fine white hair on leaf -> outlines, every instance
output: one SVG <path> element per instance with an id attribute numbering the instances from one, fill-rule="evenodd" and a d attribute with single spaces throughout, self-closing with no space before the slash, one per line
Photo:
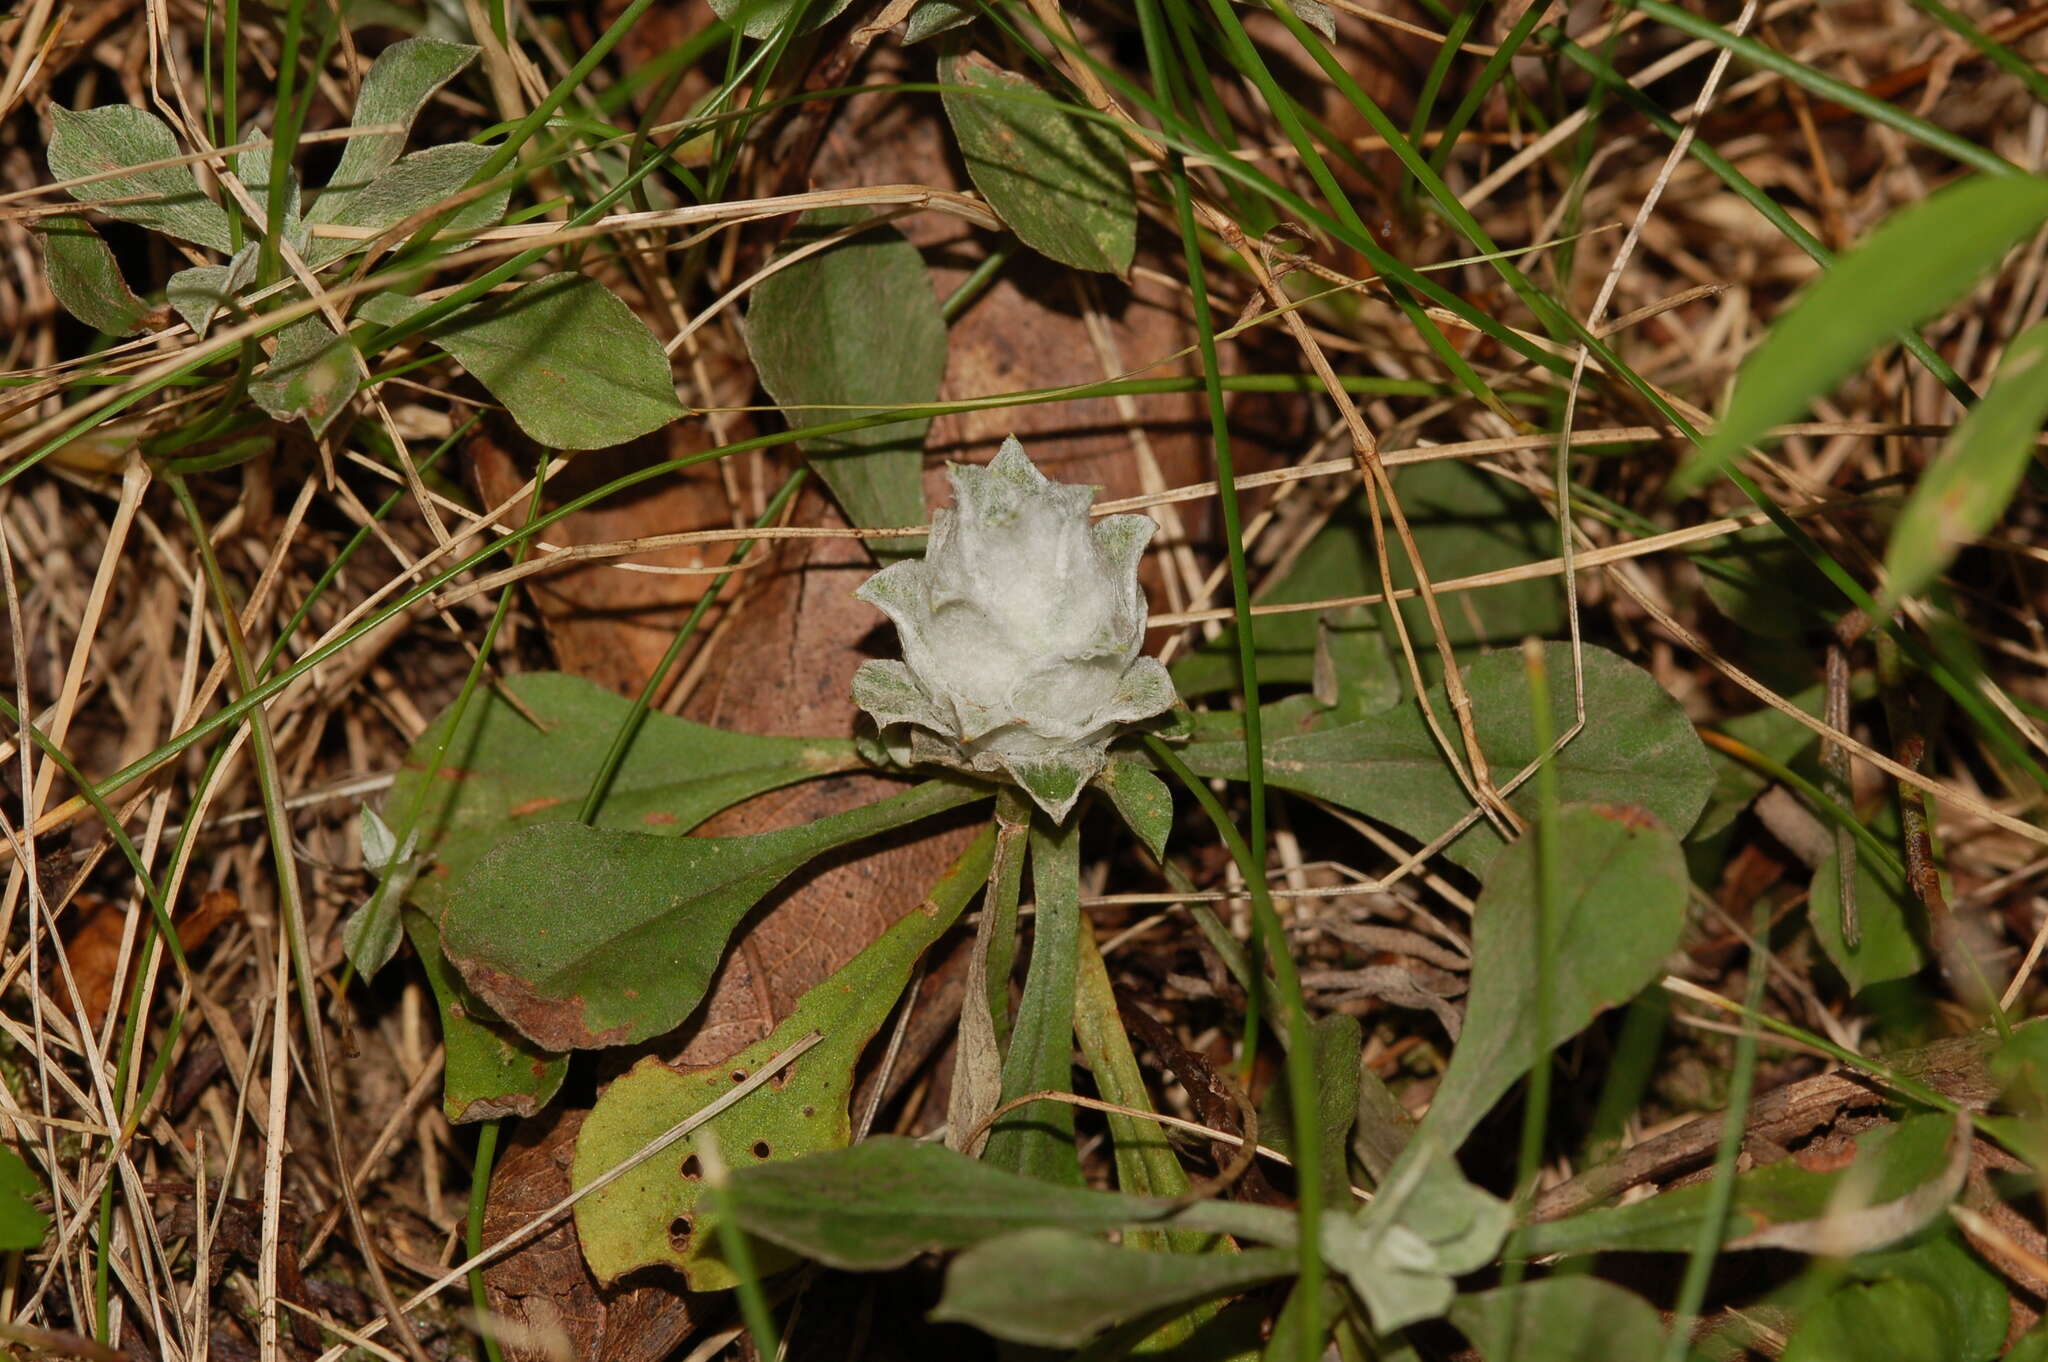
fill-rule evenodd
<path id="1" fill-rule="evenodd" d="M 1012 435 L 988 466 L 951 465 L 954 506 L 936 511 L 926 556 L 894 563 L 869 578 L 855 594 L 890 616 L 902 643 L 903 661 L 867 662 L 854 678 L 854 699 L 879 724 L 890 747 L 912 759 L 1002 777 L 1022 787 L 1054 821 L 1064 820 L 1088 782 L 1103 768 L 1107 746 L 1130 726 L 1163 714 L 1177 702 L 1171 680 L 1158 660 L 1141 655 L 1147 608 L 1136 570 L 1156 524 L 1144 515 L 1088 516 L 1097 488 L 1049 481 Z"/>

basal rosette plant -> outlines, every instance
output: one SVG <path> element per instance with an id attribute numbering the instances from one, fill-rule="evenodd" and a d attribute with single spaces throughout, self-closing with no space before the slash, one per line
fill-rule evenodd
<path id="1" fill-rule="evenodd" d="M 855 593 L 890 616 L 903 645 L 904 659 L 864 663 L 853 681 L 854 700 L 880 725 L 891 749 L 911 759 L 1012 779 L 1054 822 L 1064 820 L 1088 782 L 1103 770 L 1108 745 L 1132 726 L 1170 711 L 1178 697 L 1163 665 L 1141 654 L 1147 606 L 1137 578 L 1138 561 L 1156 525 L 1146 516 L 1116 515 L 1089 522 L 1095 487 L 1054 483 L 1039 472 L 1013 435 L 987 467 L 952 465 L 955 506 L 936 512 L 927 555 L 889 565 Z"/>

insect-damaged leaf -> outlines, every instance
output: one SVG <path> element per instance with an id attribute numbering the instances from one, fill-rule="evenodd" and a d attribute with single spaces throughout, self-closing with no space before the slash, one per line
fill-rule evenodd
<path id="1" fill-rule="evenodd" d="M 646 325 L 604 286 L 575 272 L 562 272 L 533 281 L 509 293 L 492 295 L 427 328 L 427 338 L 448 352 L 504 406 L 522 430 L 542 445 L 571 450 L 602 448 L 622 443 L 659 428 L 684 413 L 675 393 L 668 358 Z M 385 326 L 402 322 L 427 305 L 415 299 L 383 293 L 364 302 L 362 316 Z"/>
<path id="2" fill-rule="evenodd" d="M 442 921 L 442 948 L 469 984 L 497 1013 L 546 1050 L 562 1050 L 638 1043 L 679 1026 L 703 1000 L 732 931 L 749 910 L 799 866 L 825 852 L 986 797 L 986 787 L 938 779 L 880 801 L 807 824 L 758 835 L 726 838 L 666 837 L 555 821 L 531 827 L 497 845 L 456 887 Z"/>
<path id="3" fill-rule="evenodd" d="M 926 899 L 840 970 L 811 989 L 772 1034 L 722 1064 L 683 1072 L 649 1058 L 607 1087 L 579 1132 L 571 1175 L 574 1186 L 586 1185 L 730 1090 L 734 1084 L 814 1031 L 825 1037 L 762 1088 L 708 1123 L 725 1158 L 746 1165 L 845 1147 L 853 1137 L 848 1107 L 855 1067 L 868 1042 L 893 1010 L 916 958 L 947 930 L 986 880 L 994 842 L 992 829 L 976 840 Z M 579 1242 L 592 1271 L 606 1282 L 641 1266 L 665 1264 L 680 1268 L 694 1290 L 724 1289 L 737 1280 L 722 1255 L 712 1213 L 703 1205 L 694 1134 L 576 1205 Z"/>
<path id="4" fill-rule="evenodd" d="M 1127 158 L 1114 131 L 1061 107 L 1029 78 L 999 69 L 971 52 L 942 58 L 939 69 L 943 103 L 973 183 L 1022 242 L 1061 264 L 1123 276 L 1130 267 L 1135 248 L 1137 210 Z"/>
<path id="5" fill-rule="evenodd" d="M 348 338 L 335 332 L 324 320 L 310 315 L 286 326 L 278 334 L 276 352 L 261 376 L 249 385 L 249 397 L 275 419 L 283 422 L 303 417 L 317 438 L 342 414 L 361 384 L 355 352 Z"/>
<path id="6" fill-rule="evenodd" d="M 920 253 L 892 227 L 882 226 L 860 232 L 778 270 L 756 287 L 744 325 L 749 350 L 763 386 L 795 426 L 851 419 L 891 407 L 933 403 L 939 397 L 947 356 L 945 324 Z M 921 469 L 928 418 L 914 418 L 802 442 L 806 454 L 854 524 L 866 527 L 913 525 L 925 520 Z M 782 250 L 788 256 L 868 217 L 862 209 L 825 209 L 803 214 Z M 879 543 L 877 551 L 896 554 L 918 551 L 922 541 L 895 540 Z"/>

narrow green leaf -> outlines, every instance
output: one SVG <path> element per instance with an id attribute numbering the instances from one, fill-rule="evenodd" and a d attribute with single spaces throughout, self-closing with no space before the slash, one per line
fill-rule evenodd
<path id="1" fill-rule="evenodd" d="M 1004 1340 L 1047 1348 L 1077 1347 L 1111 1326 L 1171 1307 L 1233 1293 L 1293 1275 L 1297 1260 L 1290 1249 L 1258 1249 L 1231 1255 L 1168 1254 L 1115 1246 L 1063 1229 L 1037 1227 L 986 1240 L 958 1256 L 947 1271 L 943 1296 L 930 1314 L 934 1320 L 966 1323 Z"/>
<path id="2" fill-rule="evenodd" d="M 1350 1209 L 1355 1203 L 1350 1191 L 1347 1161 L 1338 1153 L 1347 1147 L 1358 1112 L 1362 1034 L 1358 1019 L 1340 1013 L 1318 1019 L 1312 1030 L 1318 1105 L 1316 1118 L 1323 1132 L 1322 1148 L 1331 1152 L 1323 1167 L 1323 1201 L 1336 1209 Z M 1286 1085 L 1274 1084 L 1259 1115 L 1260 1141 L 1284 1154 L 1292 1155 L 1292 1113 Z"/>
<path id="3" fill-rule="evenodd" d="M 1809 1170 L 1791 1158 L 1738 1175 L 1721 1241 L 1723 1248 L 1774 1247 L 1785 1231 L 1823 1222 L 1829 1214 L 1908 1203 L 1915 1193 L 1939 1182 L 1950 1161 L 1953 1120 L 1944 1114 L 1926 1114 L 1858 1136 L 1853 1163 L 1843 1169 Z M 1714 1203 L 1711 1186 L 1698 1183 L 1625 1206 L 1594 1208 L 1564 1219 L 1530 1225 L 1518 1232 L 1510 1251 L 1522 1257 L 1603 1252 L 1689 1252 L 1694 1246 L 1702 1219 Z M 1942 1208 L 1937 1198 L 1932 1205 L 1921 1205 L 1913 1218 L 1892 1221 L 1893 1237 L 1916 1230 Z M 1845 1182 L 1856 1193 L 1853 1205 L 1843 1197 Z"/>
<path id="4" fill-rule="evenodd" d="M 442 955 L 438 931 L 431 918 L 415 909 L 404 913 L 404 929 L 419 957 L 440 1014 L 444 1052 L 443 1112 L 451 1123 L 474 1122 L 508 1116 L 532 1116 L 544 1109 L 557 1093 L 568 1071 L 568 1056 L 541 1050 L 497 1018 L 462 982 Z"/>
<path id="5" fill-rule="evenodd" d="M 551 821 L 517 832 L 483 857 L 456 887 L 442 921 L 443 949 L 468 984 L 500 1015 L 546 1050 L 567 1050 L 639 1043 L 679 1026 L 702 1001 L 739 920 L 798 867 L 821 854 L 988 796 L 986 787 L 938 779 L 875 803 L 796 827 L 741 838 L 668 837 Z"/>
<path id="6" fill-rule="evenodd" d="M 230 248 L 229 220 L 224 210 L 204 194 L 190 165 L 177 165 L 118 175 L 67 189 L 74 199 L 99 206 L 111 218 L 137 224 L 225 254 Z M 62 181 L 178 157 L 181 152 L 169 127 L 153 114 L 127 105 L 109 105 L 79 112 L 51 105 L 52 133 L 47 155 L 50 173 Z M 114 204 L 108 200 L 139 200 Z"/>
<path id="7" fill-rule="evenodd" d="M 770 1035 L 718 1065 L 686 1072 L 647 1058 L 605 1089 L 577 1136 L 571 1179 L 577 1188 L 594 1180 L 730 1090 L 737 1075 L 744 1077 L 814 1031 L 825 1037 L 769 1083 L 708 1124 L 725 1158 L 749 1167 L 770 1159 L 784 1162 L 851 1143 L 849 1097 L 862 1052 L 897 1004 L 915 960 L 952 925 L 986 880 L 995 841 L 992 828 L 980 836 L 928 896 L 839 971 L 811 989 Z M 705 1204 L 695 1133 L 576 1205 L 578 1239 L 592 1271 L 606 1283 L 643 1266 L 666 1265 L 681 1270 L 693 1291 L 727 1289 L 738 1280 L 722 1254 L 715 1218 Z"/>
<path id="8" fill-rule="evenodd" d="M 939 68 L 943 103 L 972 181 L 996 212 L 1027 246 L 1064 265 L 1124 276 L 1134 256 L 1137 210 L 1124 146 L 1111 130 L 1056 107 L 1036 83 L 1023 76 L 999 69 L 975 53 L 942 57 Z"/>
<path id="9" fill-rule="evenodd" d="M 1658 1311 L 1643 1299 L 1613 1283 L 1585 1275 L 1564 1275 L 1459 1297 L 1452 1307 L 1449 1317 L 1475 1347 L 1481 1362 L 1616 1362 L 1620 1359 L 1651 1359 L 1662 1349 L 1664 1329 Z"/>
<path id="10" fill-rule="evenodd" d="M 2016 244 L 2048 221 L 2048 177 L 1970 177 L 1892 215 L 1807 289 L 1741 367 L 1727 412 L 1706 442 L 1672 479 L 1674 493 L 1695 489 L 1726 466 L 1774 424 L 1799 419 L 1813 400 L 1827 393 L 1876 347 L 1955 303 Z"/>
<path id="11" fill-rule="evenodd" d="M 131 292 L 108 245 L 83 217 L 53 216 L 40 220 L 35 231 L 42 241 L 44 276 L 53 296 L 72 316 L 108 336 L 133 335 L 149 327 L 151 310 Z"/>
<path id="12" fill-rule="evenodd" d="M 320 316 L 308 316 L 291 323 L 278 332 L 276 352 L 262 374 L 249 384 L 249 398 L 276 420 L 286 422 L 303 417 L 316 437 L 321 436 L 344 411 L 360 386 L 361 378 L 351 340 L 335 332 Z"/>
<path id="13" fill-rule="evenodd" d="M 755 287 L 745 322 L 747 345 L 763 386 L 794 427 L 871 415 L 879 408 L 936 402 L 944 376 L 947 350 L 945 324 L 922 257 L 892 226 L 861 232 L 778 271 Z M 805 441 L 802 448 L 854 524 L 870 528 L 920 524 L 926 519 L 922 480 L 923 449 L 929 418 L 918 418 Z M 865 209 L 816 210 L 798 218 L 783 253 L 798 251 L 870 216 Z M 892 540 L 878 545 L 876 551 L 897 554 L 922 550 L 921 540 Z"/>
<path id="14" fill-rule="evenodd" d="M 416 37 L 398 41 L 380 53 L 365 76 L 350 123 L 355 129 L 395 125 L 396 130 L 348 139 L 328 186 L 314 206 L 310 222 L 340 222 L 386 167 L 398 159 L 420 110 L 432 95 L 474 60 L 480 49 L 428 37 Z"/>
<path id="15" fill-rule="evenodd" d="M 1073 1019 L 1080 926 L 1079 889 L 1079 818 L 1049 830 L 1043 819 L 1034 817 L 1030 834 L 1032 878 L 1037 907 L 1029 968 L 1003 1068 L 1002 1104 L 1007 1104 L 1035 1091 L 1068 1091 L 1072 1086 Z M 1079 1185 L 1083 1180 L 1076 1151 L 1073 1106 L 1045 1099 L 1020 1108 L 995 1122 L 981 1156 L 992 1165 L 1051 1182 Z"/>
<path id="16" fill-rule="evenodd" d="M 1552 1047 L 1571 1039 L 1604 1009 L 1626 1002 L 1653 977 L 1677 943 L 1685 915 L 1688 875 L 1678 840 L 1659 820 L 1638 806 L 1574 804 L 1560 808 L 1556 823 L 1560 891 L 1548 907 L 1549 951 L 1540 953 L 1534 936 L 1537 919 L 1538 869 L 1533 838 L 1524 838 L 1498 855 L 1475 907 L 1470 999 L 1462 1034 L 1411 1152 L 1429 1135 L 1446 1150 L 1455 1150 L 1507 1089 L 1545 1056 L 1534 1049 L 1539 1030 Z M 1541 1028 L 1530 1025 L 1539 954 L 1551 960 L 1550 1015 Z"/>
<path id="17" fill-rule="evenodd" d="M 684 413 L 675 393 L 668 358 L 646 325 L 612 291 L 580 274 L 563 271 L 526 284 L 509 293 L 491 295 L 427 330 L 429 339 L 456 358 L 506 409 L 524 432 L 541 444 L 564 450 L 596 449 L 619 444 L 652 432 Z M 426 305 L 417 300 L 384 293 L 368 300 L 360 310 L 363 316 L 384 326 L 400 322 Z"/>
<path id="18" fill-rule="evenodd" d="M 1345 723 L 1342 710 L 1320 711 L 1295 699 L 1266 706 L 1266 779 L 1276 786 L 1329 800 L 1427 841 L 1436 838 L 1473 808 L 1412 700 L 1381 713 Z M 1590 645 L 1584 648 L 1586 725 L 1556 759 L 1561 800 L 1640 804 L 1673 830 L 1692 827 L 1714 782 L 1701 742 L 1678 705 L 1647 672 L 1614 654 Z M 1519 651 L 1485 653 L 1463 672 L 1480 743 L 1497 778 L 1514 774 L 1534 758 L 1529 687 Z M 1199 715 L 1197 737 L 1185 750 L 1185 761 L 1200 775 L 1242 780 L 1246 769 L 1237 715 Z M 1564 733 L 1574 720 L 1570 645 L 1555 642 L 1545 647 L 1553 732 Z M 1477 873 L 1503 844 L 1491 826 L 1480 822 L 1451 842 L 1444 853 L 1454 862 Z M 1446 726 L 1452 711 L 1441 686 L 1427 692 L 1430 706 Z M 1527 784 L 1510 802 L 1526 814 L 1534 810 Z"/>
<path id="19" fill-rule="evenodd" d="M 43 1190 L 38 1177 L 10 1147 L 0 1143 L 0 1251 L 27 1251 L 39 1246 L 49 1226 L 48 1218 L 35 1207 L 34 1200 Z"/>
<path id="20" fill-rule="evenodd" d="M 1276 1208 L 1218 1201 L 1156 1201 L 1037 1181 L 929 1144 L 882 1135 L 848 1149 L 734 1170 L 729 1186 L 736 1217 L 747 1231 L 831 1267 L 870 1272 L 900 1266 L 923 1253 L 964 1248 L 1007 1232 L 1041 1226 L 1100 1232 L 1132 1226 L 1210 1230 L 1281 1244 L 1292 1242 L 1294 1216 Z"/>
<path id="21" fill-rule="evenodd" d="M 1946 567 L 1960 547 L 1989 530 L 2003 515 L 2031 458 L 2035 457 L 2044 422 L 2048 420 L 2048 322 L 2040 322 L 2018 335 L 2007 347 L 1994 382 L 1959 425 L 1938 458 L 1925 471 L 1893 527 L 1885 561 L 1887 580 L 1881 608 L 1887 612 L 1900 600 L 1920 593 Z"/>
<path id="22" fill-rule="evenodd" d="M 313 221 L 327 225 L 382 231 L 435 206 L 467 186 L 492 153 L 490 148 L 466 143 L 452 143 L 411 153 L 383 170 L 362 189 L 343 196 L 330 189 L 317 201 Z M 440 232 L 445 237 L 455 238 L 496 224 L 503 216 L 512 188 L 507 183 L 461 206 Z M 307 253 L 308 262 L 317 266 L 357 248 L 362 243 L 344 237 L 312 237 Z"/>

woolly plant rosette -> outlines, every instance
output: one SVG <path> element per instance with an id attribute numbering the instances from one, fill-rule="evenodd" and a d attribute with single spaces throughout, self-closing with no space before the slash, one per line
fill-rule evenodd
<path id="1" fill-rule="evenodd" d="M 955 506 L 936 511 L 926 556 L 891 564 L 867 580 L 855 594 L 890 616 L 902 643 L 904 660 L 865 662 L 853 680 L 853 697 L 878 724 L 891 751 L 907 758 L 1005 778 L 1022 788 L 1053 821 L 1062 822 L 1088 782 L 1104 768 L 1107 746 L 1128 727 L 1170 711 L 1178 700 L 1166 670 L 1155 658 L 1140 656 L 1147 607 L 1137 579 L 1138 560 L 1156 527 L 1150 517 L 1118 514 L 1089 523 L 1096 488 L 1052 482 L 1038 471 L 1013 435 L 987 467 L 950 465 Z"/>

